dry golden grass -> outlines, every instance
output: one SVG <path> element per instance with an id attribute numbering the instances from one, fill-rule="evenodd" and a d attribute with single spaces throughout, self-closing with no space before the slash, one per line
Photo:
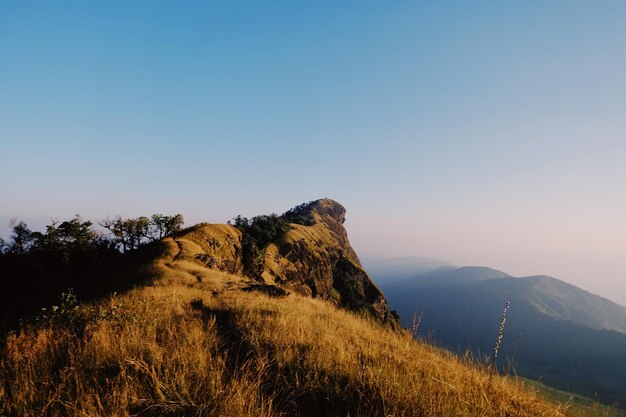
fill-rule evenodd
<path id="1" fill-rule="evenodd" d="M 575 415 L 566 405 L 549 404 L 515 378 L 494 376 L 479 366 L 426 344 L 412 340 L 407 332 L 393 332 L 372 321 L 338 309 L 326 302 L 292 295 L 281 298 L 270 298 L 258 293 L 241 291 L 243 280 L 238 277 L 217 272 L 203 276 L 202 282 L 197 281 L 193 272 L 159 265 L 154 272 L 161 277 L 154 284 L 81 308 L 73 326 L 51 324 L 27 329 L 7 337 L 0 353 L 0 416 L 13 416 L 316 416 L 554 416 Z"/>

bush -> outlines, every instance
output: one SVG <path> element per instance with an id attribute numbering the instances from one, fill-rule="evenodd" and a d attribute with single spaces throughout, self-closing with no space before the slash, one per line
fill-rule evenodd
<path id="1" fill-rule="evenodd" d="M 274 213 L 269 215 L 264 215 L 256 216 L 250 219 L 238 215 L 231 223 L 253 241 L 260 249 L 264 249 L 269 243 L 277 243 L 284 234 L 292 228 L 287 221 Z"/>
<path id="2" fill-rule="evenodd" d="M 304 226 L 311 226 L 315 224 L 315 222 L 310 211 L 310 207 L 313 202 L 310 202 L 301 204 L 291 209 L 284 213 L 281 217 L 290 223 L 300 224 Z"/>
<path id="3" fill-rule="evenodd" d="M 60 294 L 58 303 L 49 307 L 41 308 L 40 312 L 35 318 L 35 323 L 41 326 L 47 327 L 62 328 L 71 333 L 79 335 L 82 334 L 89 320 L 89 315 L 87 310 L 81 307 L 79 303 L 78 298 L 74 292 L 73 288 L 70 288 Z"/>
<path id="4" fill-rule="evenodd" d="M 271 243 L 279 243 L 285 233 L 292 228 L 287 221 L 281 217 L 275 214 L 257 216 L 250 219 L 240 216 L 240 215 L 233 219 L 230 223 L 242 232 L 242 257 L 245 274 L 258 279 L 263 271 L 265 248 Z"/>

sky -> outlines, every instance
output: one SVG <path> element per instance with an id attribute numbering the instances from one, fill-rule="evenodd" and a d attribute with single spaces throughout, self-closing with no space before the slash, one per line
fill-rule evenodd
<path id="1" fill-rule="evenodd" d="M 21 218 L 34 228 L 43 227 L 51 218 L 66 219 L 77 213 L 95 220 L 111 215 L 135 216 L 156 213 L 182 213 L 188 222 L 223 222 L 239 214 L 280 213 L 299 203 L 323 197 L 333 198 L 348 208 L 346 225 L 353 247 L 364 256 L 430 256 L 457 264 L 490 266 L 515 275 L 549 274 L 626 305 L 626 2 L 618 1 L 447 2 L 443 1 L 264 1 L 118 1 L 94 2 L 0 1 L 0 234 L 8 239 L 10 218 Z"/>

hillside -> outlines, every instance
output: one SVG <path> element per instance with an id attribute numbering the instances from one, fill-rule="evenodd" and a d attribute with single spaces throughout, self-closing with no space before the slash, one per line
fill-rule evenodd
<path id="1" fill-rule="evenodd" d="M 313 220 L 308 226 L 295 224 L 282 240 L 266 246 L 262 276 L 244 276 L 243 233 L 233 226 L 200 224 L 149 246 L 133 267 L 119 273 L 125 277 L 149 277 L 145 284 L 120 294 L 112 294 L 89 303 L 77 304 L 71 294 L 35 322 L 5 336 L 0 353 L 0 415 L 7 416 L 339 416 L 546 416 L 581 415 L 567 404 L 554 405 L 516 378 L 497 376 L 479 364 L 413 339 L 407 332 L 396 327 L 382 296 L 362 269 L 341 225 L 345 211 L 338 210 L 335 202 L 321 201 L 307 206 Z M 308 267 L 306 275 L 298 269 Z"/>
<path id="2" fill-rule="evenodd" d="M 626 404 L 626 383 L 622 376 L 626 373 L 626 308 L 559 280 L 543 276 L 516 278 L 504 274 L 500 277 L 489 268 L 460 268 L 456 271 L 428 274 L 388 285 L 384 289 L 392 307 L 397 309 L 407 325 L 416 306 L 424 309 L 420 332 L 453 351 L 463 351 L 469 347 L 477 354 L 486 354 L 493 349 L 502 310 L 506 301 L 511 301 L 500 357 L 502 366 L 506 368 L 511 364 L 519 374 L 565 390 L 596 398 L 610 404 Z"/>
<path id="3" fill-rule="evenodd" d="M 385 287 L 392 291 L 396 289 L 400 289 L 404 290 L 408 289 L 415 290 L 420 288 L 441 287 L 445 287 L 450 285 L 459 286 L 474 284 L 480 282 L 500 278 L 510 278 L 511 276 L 501 271 L 484 267 L 467 266 L 458 268 L 444 268 L 436 270 L 416 276 L 387 284 Z"/>
<path id="4" fill-rule="evenodd" d="M 595 329 L 606 330 L 614 330 L 619 332 L 626 333 L 626 308 L 609 300 L 586 291 L 560 280 L 546 276 L 532 276 L 518 279 L 500 280 L 490 283 L 494 291 L 501 291 L 505 290 L 515 293 L 525 294 L 525 301 L 532 305 L 538 312 L 552 317 L 558 320 L 570 321 L 583 324 Z"/>
<path id="5" fill-rule="evenodd" d="M 270 292 L 293 293 L 328 300 L 337 305 L 356 311 L 365 312 L 381 322 L 393 325 L 397 323 L 397 318 L 392 315 L 387 306 L 384 296 L 362 268 L 358 257 L 349 242 L 343 223 L 345 219 L 345 208 L 333 200 L 321 199 L 298 207 L 298 217 L 306 220 L 307 225 L 291 223 L 290 228 L 278 239 L 266 243 L 265 247 L 256 249 L 252 261 L 248 260 L 245 238 L 241 231 L 230 225 L 219 225 L 201 224 L 161 241 L 164 246 L 163 253 L 158 262 L 165 267 L 181 269 L 200 282 L 207 271 L 216 270 L 239 275 L 244 274 L 255 281 L 256 285 Z"/>
<path id="6" fill-rule="evenodd" d="M 69 322 L 27 330 L 9 337 L 2 351 L 0 395 L 0 413 L 9 416 L 113 415 L 172 416 L 205 415 L 211 416 L 352 415 L 442 416 L 447 415 L 524 416 L 565 415 L 525 389 L 514 379 L 493 377 L 489 373 L 429 345 L 413 341 L 408 334 L 383 328 L 375 322 L 335 308 L 331 303 L 297 295 L 271 297 L 249 290 L 251 283 L 241 277 L 216 271 L 205 274 L 202 283 L 190 277 L 187 270 L 175 268 L 164 270 L 154 265 L 159 277 L 152 286 L 137 289 L 79 309 Z"/>
<path id="7" fill-rule="evenodd" d="M 361 261 L 365 269 L 377 285 L 385 285 L 395 281 L 410 278 L 440 269 L 454 269 L 455 267 L 450 263 L 436 259 L 424 257 L 412 256 L 408 257 L 383 258 L 379 257 L 362 257 Z"/>

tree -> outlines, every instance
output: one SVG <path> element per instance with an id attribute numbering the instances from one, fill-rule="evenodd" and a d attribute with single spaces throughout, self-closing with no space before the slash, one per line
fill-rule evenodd
<path id="1" fill-rule="evenodd" d="M 108 230 L 113 236 L 115 245 L 117 246 L 121 245 L 123 253 L 127 251 L 129 247 L 128 237 L 123 226 L 124 220 L 118 215 L 111 218 L 107 217 L 107 218 L 100 221 L 99 225 Z"/>
<path id="2" fill-rule="evenodd" d="M 59 241 L 66 246 L 76 248 L 89 246 L 95 243 L 101 235 L 92 229 L 93 223 L 90 221 L 82 221 L 81 217 L 78 214 L 72 219 L 61 223 L 56 230 L 56 234 Z"/>
<path id="3" fill-rule="evenodd" d="M 13 229 L 13 233 L 11 237 L 12 242 L 9 248 L 9 252 L 16 254 L 22 254 L 28 252 L 33 243 L 35 236 L 33 236 L 33 232 L 29 229 L 26 223 L 22 221 L 17 222 L 14 218 L 11 222 L 11 225 Z"/>
<path id="4" fill-rule="evenodd" d="M 121 245 L 123 252 L 136 249 L 142 244 L 144 239 L 148 237 L 150 220 L 144 216 L 134 219 L 124 219 L 119 215 L 112 218 L 107 218 L 99 222 L 100 225 L 110 231 L 114 238 L 115 245 Z"/>
<path id="5" fill-rule="evenodd" d="M 315 221 L 312 215 L 311 210 L 311 205 L 315 202 L 311 201 L 310 202 L 301 204 L 289 210 L 282 215 L 282 217 L 291 223 L 294 223 L 306 226 L 310 226 L 315 224 Z"/>
<path id="6" fill-rule="evenodd" d="M 270 242 L 277 242 L 291 227 L 287 221 L 276 214 L 261 215 L 248 219 L 239 215 L 233 219 L 231 224 L 240 230 L 251 238 L 259 248 L 264 249 Z"/>
<path id="7" fill-rule="evenodd" d="M 123 226 L 124 230 L 127 235 L 130 249 L 136 249 L 140 247 L 145 239 L 147 239 L 149 235 L 150 219 L 144 216 L 142 216 L 135 219 L 128 219 L 123 222 Z"/>
<path id="8" fill-rule="evenodd" d="M 103 237 L 92 228 L 93 224 L 91 221 L 82 221 L 81 217 L 77 214 L 74 218 L 60 223 L 54 219 L 51 224 L 47 225 L 45 233 L 33 232 L 33 245 L 32 250 L 36 251 L 51 252 L 61 252 L 78 251 L 87 252 L 94 249 L 96 245 L 100 244 Z"/>
<path id="9" fill-rule="evenodd" d="M 87 289 L 93 287 L 94 272 L 98 271 L 119 255 L 112 241 L 94 230 L 92 221 L 84 221 L 77 214 L 74 218 L 61 222 L 54 220 L 46 226 L 45 232 L 31 231 L 24 222 L 12 221 L 13 231 L 10 244 L 6 246 L 0 243 L 0 300 L 0 322 L 15 313 L 26 312 L 50 301 L 52 296 L 69 287 Z"/>
<path id="10" fill-rule="evenodd" d="M 168 216 L 161 214 L 153 214 L 150 220 L 149 237 L 152 241 L 161 239 L 179 231 L 182 227 L 184 223 L 184 218 L 180 213 L 173 216 Z"/>
<path id="11" fill-rule="evenodd" d="M 263 270 L 265 249 L 269 243 L 277 243 L 287 231 L 291 229 L 290 224 L 281 217 L 275 214 L 269 215 L 264 215 L 256 216 L 251 219 L 239 215 L 232 220 L 229 224 L 231 224 L 242 232 L 242 258 L 246 274 L 255 278 L 259 278 Z"/>
<path id="12" fill-rule="evenodd" d="M 124 252 L 136 249 L 148 241 L 154 241 L 170 235 L 180 230 L 185 221 L 180 213 L 173 216 L 168 216 L 160 214 L 155 214 L 150 218 L 143 216 L 136 218 L 123 219 L 120 215 L 111 218 L 107 218 L 99 222 L 100 225 L 110 231 L 114 238 L 115 244 L 121 247 Z"/>

